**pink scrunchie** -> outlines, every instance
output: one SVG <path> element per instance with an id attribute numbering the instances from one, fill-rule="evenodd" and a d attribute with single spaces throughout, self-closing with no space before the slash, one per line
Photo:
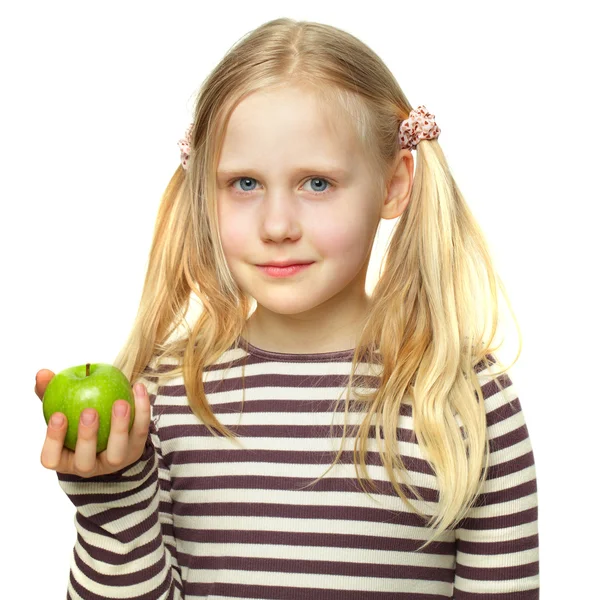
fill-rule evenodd
<path id="1" fill-rule="evenodd" d="M 180 158 L 183 169 L 187 171 L 187 166 L 190 154 L 190 147 L 191 141 L 190 137 L 193 126 L 193 121 L 188 127 L 185 132 L 184 137 L 177 142 L 180 149 Z"/>
<path id="2" fill-rule="evenodd" d="M 409 117 L 401 123 L 398 136 L 399 142 L 401 148 L 415 149 L 420 140 L 426 139 L 429 140 L 439 137 L 441 130 L 435 122 L 435 115 L 427 112 L 426 107 L 422 105 L 415 109 L 411 110 Z"/>
<path id="3" fill-rule="evenodd" d="M 401 148 L 415 149 L 420 140 L 427 139 L 429 140 L 438 138 L 441 132 L 439 127 L 435 122 L 435 116 L 427 111 L 423 104 L 416 109 L 411 110 L 409 117 L 402 122 L 399 129 L 398 139 Z M 190 136 L 193 125 L 192 122 L 186 130 L 183 138 L 178 141 L 180 152 L 180 158 L 183 169 L 187 171 L 187 167 L 190 154 Z"/>

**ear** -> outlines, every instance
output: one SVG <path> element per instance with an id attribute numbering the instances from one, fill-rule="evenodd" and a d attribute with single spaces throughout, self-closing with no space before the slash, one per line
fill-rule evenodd
<path id="1" fill-rule="evenodd" d="M 396 218 L 402 214 L 408 205 L 413 183 L 413 175 L 414 163 L 412 152 L 406 148 L 400 150 L 397 156 L 391 178 L 387 186 L 383 205 L 381 211 L 381 218 L 386 219 L 392 219 Z"/>

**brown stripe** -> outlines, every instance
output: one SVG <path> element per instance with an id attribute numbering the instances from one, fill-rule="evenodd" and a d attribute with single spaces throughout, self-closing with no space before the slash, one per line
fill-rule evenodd
<path id="1" fill-rule="evenodd" d="M 288 587 L 273 585 L 245 585 L 236 583 L 232 584 L 215 582 L 207 584 L 203 583 L 186 583 L 186 598 L 217 598 L 221 596 L 242 598 L 248 600 L 254 599 L 261 600 L 448 600 L 450 596 L 433 593 L 421 593 L 413 591 L 399 592 L 360 591 L 328 589 L 313 587 L 308 588 Z M 517 600 L 515 596 L 507 596 L 501 600 Z M 433 583 L 424 587 L 424 589 L 431 589 Z M 494 600 L 498 599 L 494 595 Z"/>
<path id="2" fill-rule="evenodd" d="M 275 490 L 298 490 L 312 482 L 312 478 L 286 477 L 272 477 L 238 476 L 232 475 L 230 476 L 214 476 L 202 478 L 184 477 L 172 479 L 172 491 L 189 490 L 248 489 Z M 353 492 L 364 494 L 363 490 L 354 479 L 346 478 L 323 478 L 310 487 L 310 491 L 329 492 Z M 416 488 L 425 500 L 431 502 L 439 502 L 439 495 L 437 490 L 417 486 Z M 389 481 L 375 481 L 374 482 L 378 489 L 377 493 L 389 496 L 397 496 Z M 400 486 L 408 498 L 416 499 L 405 486 Z"/>
<path id="3" fill-rule="evenodd" d="M 198 556 L 186 554 L 179 557 L 183 565 L 188 568 L 201 570 L 225 570 L 274 573 L 292 573 L 353 577 L 380 578 L 393 578 L 399 581 L 398 586 L 403 585 L 399 582 L 404 579 L 413 579 L 452 583 L 454 578 L 454 568 L 426 567 L 415 565 L 387 564 L 379 564 L 367 562 L 345 562 L 275 558 L 268 558 L 228 556 Z M 452 554 L 452 550 L 446 554 Z"/>
<path id="4" fill-rule="evenodd" d="M 321 532 L 302 532 L 222 529 L 224 530 L 204 529 L 190 529 L 181 527 L 177 529 L 178 538 L 182 541 L 210 544 L 261 544 L 304 547 L 342 548 L 404 552 L 414 552 L 423 541 L 393 536 L 386 536 L 320 533 Z M 442 542 L 438 541 L 431 544 L 421 553 L 435 555 L 450 555 L 454 553 L 455 547 L 454 542 Z"/>

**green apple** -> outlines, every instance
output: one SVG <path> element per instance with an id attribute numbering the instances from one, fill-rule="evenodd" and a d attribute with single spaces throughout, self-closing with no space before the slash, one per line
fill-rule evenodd
<path id="1" fill-rule="evenodd" d="M 43 412 L 47 425 L 54 412 L 62 412 L 68 418 L 68 427 L 64 443 L 65 447 L 75 451 L 81 411 L 87 408 L 94 408 L 98 412 L 99 420 L 96 453 L 101 452 L 107 448 L 110 429 L 113 403 L 117 400 L 126 400 L 130 406 L 129 431 L 133 425 L 135 414 L 135 404 L 133 392 L 129 381 L 122 371 L 109 364 L 99 363 L 87 364 L 68 368 L 56 374 L 48 384 L 43 397 Z"/>

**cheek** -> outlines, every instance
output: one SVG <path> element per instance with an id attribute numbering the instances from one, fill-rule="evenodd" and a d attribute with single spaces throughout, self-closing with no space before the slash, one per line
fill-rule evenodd
<path id="1" fill-rule="evenodd" d="M 251 234 L 247 221 L 244 225 L 244 220 L 234 213 L 219 208 L 218 214 L 219 220 L 219 230 L 223 247 L 226 257 L 238 257 L 242 255 L 245 249 L 251 247 L 249 238 Z"/>
<path id="2" fill-rule="evenodd" d="M 357 219 L 347 220 L 340 219 L 339 215 L 333 220 L 323 220 L 319 223 L 316 223 L 312 231 L 311 240 L 315 248 L 325 257 L 344 257 L 350 260 L 354 257 L 362 257 L 368 248 L 369 240 L 369 235 L 366 227 L 360 224 Z"/>
<path id="3" fill-rule="evenodd" d="M 228 223 L 226 227 L 221 228 L 221 237 L 224 251 L 227 256 L 231 256 L 240 257 L 243 253 L 244 249 L 250 248 L 249 241 L 246 237 L 248 234 L 248 227 L 237 226 L 236 224 Z"/>

